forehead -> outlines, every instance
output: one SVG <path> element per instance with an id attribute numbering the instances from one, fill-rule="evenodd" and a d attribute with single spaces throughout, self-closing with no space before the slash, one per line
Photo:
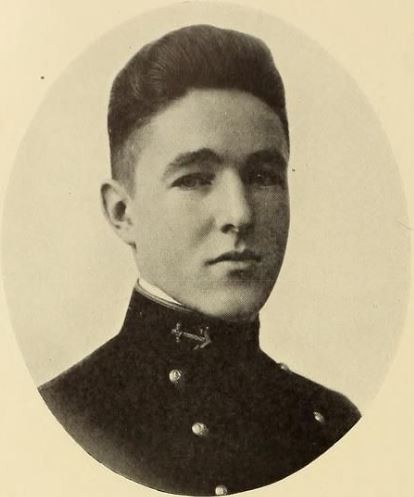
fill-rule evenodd
<path id="1" fill-rule="evenodd" d="M 260 150 L 276 147 L 287 162 L 288 158 L 288 145 L 280 119 L 268 105 L 253 95 L 236 90 L 222 90 L 209 89 L 205 90 L 193 90 L 170 105 L 154 117 L 141 132 L 141 151 L 138 163 L 159 162 L 167 165 L 176 155 L 204 148 L 212 149 L 225 159 L 242 160 L 248 155 Z"/>

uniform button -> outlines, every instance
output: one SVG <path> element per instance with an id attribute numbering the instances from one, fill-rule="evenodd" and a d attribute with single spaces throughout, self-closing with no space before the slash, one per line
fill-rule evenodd
<path id="1" fill-rule="evenodd" d="M 207 427 L 204 423 L 198 422 L 197 422 L 192 425 L 192 430 L 194 434 L 198 436 L 203 437 L 207 436 L 208 432 L 208 428 Z"/>
<path id="2" fill-rule="evenodd" d="M 313 414 L 315 419 L 318 423 L 323 424 L 325 423 L 325 418 L 320 412 L 316 411 L 314 411 Z"/>
<path id="3" fill-rule="evenodd" d="M 279 363 L 279 366 L 281 370 L 288 372 L 290 372 L 290 370 L 288 366 L 284 363 Z"/>
<path id="4" fill-rule="evenodd" d="M 218 496 L 222 496 L 227 495 L 228 491 L 226 486 L 224 485 L 218 485 L 215 489 L 215 495 Z"/>
<path id="5" fill-rule="evenodd" d="M 178 369 L 172 369 L 169 373 L 169 379 L 172 383 L 177 384 L 180 380 L 182 377 L 182 371 Z"/>

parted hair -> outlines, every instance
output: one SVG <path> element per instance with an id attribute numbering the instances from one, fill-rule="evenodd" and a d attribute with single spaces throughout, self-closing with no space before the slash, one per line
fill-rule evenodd
<path id="1" fill-rule="evenodd" d="M 111 90 L 108 114 L 108 130 L 110 146 L 112 175 L 115 179 L 129 181 L 133 172 L 122 151 L 132 132 L 138 130 L 150 121 L 153 116 L 192 89 L 234 89 L 250 93 L 268 104 L 279 117 L 289 143 L 289 134 L 283 83 L 268 47 L 260 39 L 244 33 L 208 25 L 193 25 L 170 32 L 161 38 L 146 45 L 134 55 L 116 77 Z"/>

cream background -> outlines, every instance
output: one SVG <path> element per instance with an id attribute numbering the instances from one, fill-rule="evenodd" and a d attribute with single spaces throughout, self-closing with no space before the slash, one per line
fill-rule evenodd
<path id="1" fill-rule="evenodd" d="M 343 64 L 356 79 L 380 117 L 391 143 L 407 188 L 411 166 L 411 115 L 413 100 L 408 90 L 413 84 L 414 56 L 412 50 L 413 37 L 409 25 L 408 3 L 400 2 L 398 9 L 392 9 L 393 3 L 349 2 L 314 2 L 291 2 L 278 2 L 278 8 L 269 10 L 300 28 L 314 38 Z M 0 374 L 4 405 L 0 420 L 2 492 L 6 495 L 136 495 L 139 487 L 101 468 L 72 442 L 48 413 L 34 391 L 32 381 L 24 366 L 7 319 L 5 319 L 1 348 Z M 11 6 L 1 31 L 6 40 L 4 58 L 8 71 L 3 71 L 4 116 L 0 123 L 5 138 L 2 142 L 2 172 L 6 178 L 22 135 L 46 91 L 45 87 L 58 77 L 70 61 L 103 33 L 140 11 L 133 2 L 118 2 L 116 8 L 89 1 L 90 11 L 80 4 L 56 7 L 50 2 L 38 1 L 35 8 L 23 3 Z M 256 491 L 257 495 L 365 495 L 410 495 L 409 471 L 412 465 L 410 450 L 414 435 L 410 429 L 413 410 L 405 398 L 411 394 L 409 349 L 412 345 L 412 337 L 406 333 L 385 385 L 362 421 L 348 437 L 307 469 L 272 487 Z M 142 493 L 146 495 L 156 493 L 143 488 Z M 38 79 L 41 73 L 46 74 L 45 82 Z M 411 305 L 409 323 L 414 318 Z M 2 178 L 2 190 L 6 180 Z"/>

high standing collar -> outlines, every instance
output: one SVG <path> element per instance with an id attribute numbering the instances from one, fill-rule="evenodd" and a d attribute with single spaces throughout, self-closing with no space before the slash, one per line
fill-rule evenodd
<path id="1" fill-rule="evenodd" d="M 125 320 L 121 333 L 137 335 L 139 339 L 155 345 L 166 342 L 177 344 L 180 348 L 188 350 L 212 349 L 216 350 L 237 351 L 249 349 L 257 350 L 259 345 L 258 337 L 259 329 L 259 318 L 251 322 L 230 322 L 204 315 L 174 304 L 156 299 L 135 288 L 132 294 Z"/>

